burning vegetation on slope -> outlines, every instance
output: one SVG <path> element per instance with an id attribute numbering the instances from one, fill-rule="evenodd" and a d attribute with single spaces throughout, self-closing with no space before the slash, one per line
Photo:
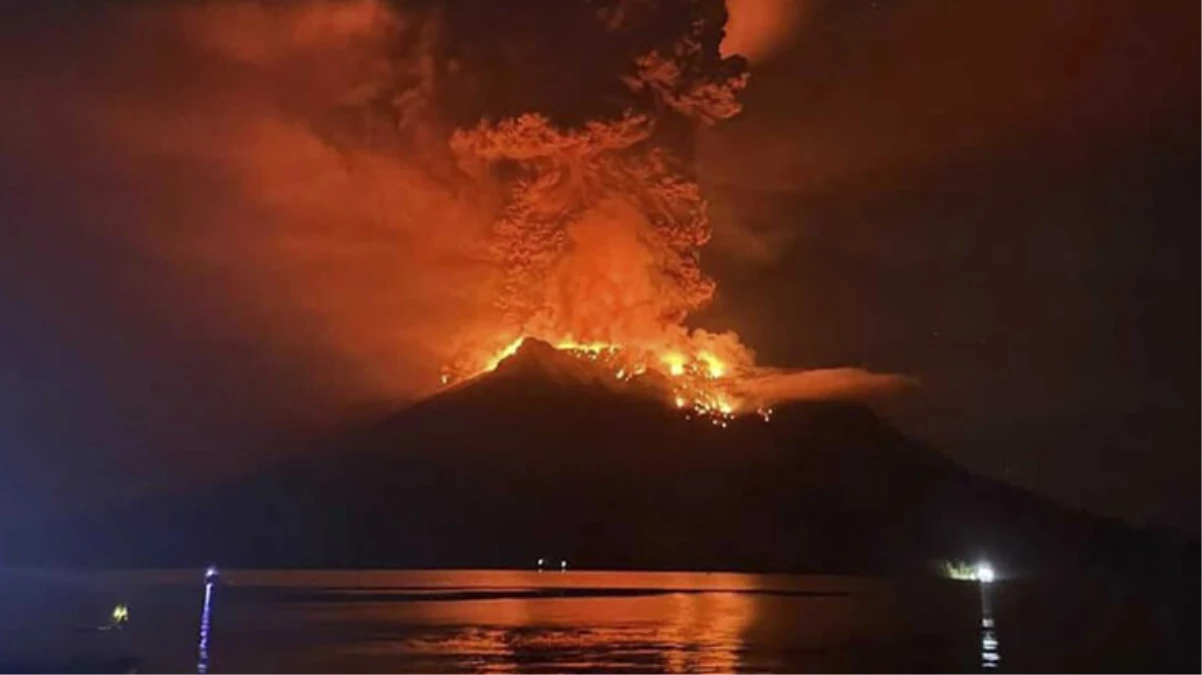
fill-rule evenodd
<path id="1" fill-rule="evenodd" d="M 738 411 L 737 403 L 732 392 L 724 364 L 710 353 L 704 351 L 692 359 L 682 353 L 672 351 L 658 356 L 658 362 L 627 353 L 621 346 L 604 343 L 581 344 L 570 342 L 561 342 L 550 346 L 562 354 L 581 361 L 583 365 L 612 380 L 617 384 L 654 382 L 652 388 L 675 407 L 683 411 L 687 417 L 697 416 L 712 420 L 714 424 L 724 426 Z M 493 371 L 522 348 L 528 338 L 523 337 L 505 346 L 477 375 Z M 767 422 L 770 418 L 771 409 L 761 407 L 759 412 Z M 451 384 L 450 376 L 444 375 L 444 383 Z"/>

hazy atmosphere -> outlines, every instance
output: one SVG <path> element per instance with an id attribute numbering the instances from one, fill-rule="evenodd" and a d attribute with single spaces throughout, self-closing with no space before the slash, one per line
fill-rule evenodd
<path id="1" fill-rule="evenodd" d="M 721 390 L 689 389 L 690 405 L 748 407 L 797 398 L 867 396 L 897 427 L 976 471 L 1096 513 L 1197 533 L 1199 500 L 1198 343 L 1197 3 L 728 0 L 725 42 L 719 2 L 697 21 L 645 20 L 641 2 L 604 3 L 595 26 L 565 2 L 170 2 L 50 2 L 5 9 L 0 25 L 0 412 L 0 523 L 190 488 L 297 453 L 336 429 L 392 410 L 487 368 L 490 356 L 522 336 L 580 345 L 621 344 L 636 361 L 724 382 Z M 555 29 L 521 20 L 524 9 L 542 12 Z"/>

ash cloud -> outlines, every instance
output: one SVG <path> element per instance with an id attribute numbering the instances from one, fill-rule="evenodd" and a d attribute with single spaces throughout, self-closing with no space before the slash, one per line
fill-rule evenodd
<path id="1" fill-rule="evenodd" d="M 22 104 L 6 111 L 5 142 L 21 161 L 52 173 L 67 202 L 88 194 L 78 227 L 103 229 L 113 244 L 164 267 L 189 292 L 156 301 L 147 311 L 165 323 L 210 306 L 224 327 L 275 353 L 298 352 L 296 368 L 318 361 L 344 388 L 393 396 L 416 393 L 440 357 L 436 336 L 451 333 L 474 309 L 487 271 L 480 243 L 492 218 L 485 192 L 438 171 L 450 158 L 416 133 L 401 133 L 395 120 L 408 113 L 410 128 L 436 129 L 437 123 L 392 97 L 398 82 L 421 74 L 411 55 L 397 53 L 397 43 L 421 38 L 421 27 L 378 1 L 271 3 L 166 3 L 94 8 L 78 21 L 67 47 L 49 47 L 4 74 L 4 85 Z M 72 233 L 64 233 L 62 249 L 73 247 Z M 58 16 L 28 19 L 52 23 Z"/>
<path id="2" fill-rule="evenodd" d="M 771 405 L 778 402 L 792 400 L 860 400 L 892 394 L 919 385 L 917 378 L 887 373 L 876 373 L 857 368 L 843 367 L 791 371 L 763 368 L 755 375 L 739 381 L 739 394 L 762 405 Z"/>
<path id="3" fill-rule="evenodd" d="M 813 10 L 814 0 L 725 0 L 729 16 L 724 38 L 720 46 L 721 54 L 740 54 L 755 63 L 769 60 L 794 41 Z"/>
<path id="4" fill-rule="evenodd" d="M 22 403 L 2 407 L 0 423 L 23 431 L 12 443 L 0 492 L 0 519 L 29 499 L 54 493 L 57 507 L 159 489 L 212 472 L 240 471 L 322 429 L 432 390 L 451 335 L 479 316 L 490 271 L 484 242 L 494 209 L 487 184 L 456 178 L 449 153 L 433 144 L 440 122 L 421 107 L 422 62 L 400 49 L 421 50 L 427 25 L 398 14 L 381 2 L 111 3 L 17 10 L 1 28 L 0 211 L 3 215 L 1 398 Z M 420 95 L 400 101 L 396 81 Z"/>

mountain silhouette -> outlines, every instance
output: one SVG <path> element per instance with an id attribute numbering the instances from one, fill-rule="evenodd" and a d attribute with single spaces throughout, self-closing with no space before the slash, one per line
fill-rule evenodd
<path id="1" fill-rule="evenodd" d="M 863 404 L 847 402 L 799 402 L 777 406 L 769 422 L 755 414 L 736 417 L 724 427 L 664 404 L 658 375 L 617 383 L 610 372 L 534 339 L 490 372 L 325 443 L 316 451 L 230 483 L 72 522 L 60 536 L 29 536 L 11 550 L 34 562 L 135 566 L 195 565 L 217 560 L 228 566 L 297 567 L 532 567 L 536 559 L 568 560 L 573 567 L 777 571 L 893 572 L 929 569 L 937 559 L 989 560 L 1008 574 L 1082 571 L 1196 570 L 1196 548 L 1113 521 L 1075 512 L 1012 486 L 971 474 L 935 450 L 900 434 Z"/>

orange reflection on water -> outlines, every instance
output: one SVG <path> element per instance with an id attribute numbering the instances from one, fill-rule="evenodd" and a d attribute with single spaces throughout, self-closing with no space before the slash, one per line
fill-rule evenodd
<path id="1" fill-rule="evenodd" d="M 549 665 L 558 670 L 608 670 L 625 668 L 677 672 L 729 672 L 737 670 L 742 635 L 751 614 L 751 598 L 730 593 L 706 594 L 681 593 L 626 598 L 602 597 L 544 598 L 424 603 L 428 621 L 443 624 L 446 629 L 375 646 L 381 650 L 405 656 L 407 661 L 419 656 L 440 657 L 453 654 L 459 669 L 480 672 L 518 672 Z"/>
<path id="2" fill-rule="evenodd" d="M 730 672 L 738 670 L 744 634 L 754 615 L 755 596 L 738 593 L 756 586 L 747 576 L 672 574 L 638 576 L 618 573 L 546 573 L 533 578 L 523 573 L 491 573 L 471 590 L 496 597 L 387 603 L 355 603 L 355 621 L 378 625 L 422 625 L 420 633 L 356 645 L 358 656 L 422 665 L 429 669 L 497 673 L 550 669 L 558 671 L 641 670 L 679 672 Z"/>
<path id="3" fill-rule="evenodd" d="M 754 614 L 751 596 L 722 592 L 711 594 L 680 594 L 674 597 L 682 607 L 675 622 L 666 626 L 664 630 L 673 634 L 665 654 L 666 670 L 670 672 L 734 672 L 739 670 L 738 658 L 745 632 Z"/>

